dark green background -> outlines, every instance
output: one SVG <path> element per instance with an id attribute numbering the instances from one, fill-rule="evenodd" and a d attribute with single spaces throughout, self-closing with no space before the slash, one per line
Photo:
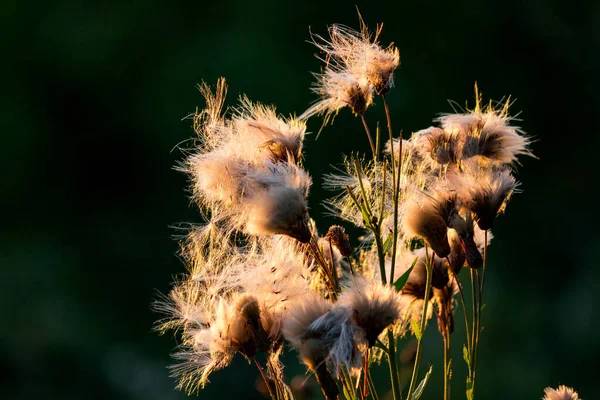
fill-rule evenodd
<path id="1" fill-rule="evenodd" d="M 276 104 L 282 113 L 302 112 L 314 98 L 308 89 L 319 63 L 309 42 L 309 27 L 322 34 L 327 24 L 337 22 L 358 26 L 354 3 L 310 1 L 297 2 L 153 1 L 93 5 L 75 1 L 3 2 L 0 11 L 3 77 L 0 116 L 2 127 L 0 289 L 0 399 L 183 399 L 165 368 L 175 341 L 150 331 L 157 316 L 149 310 L 156 291 L 167 292 L 173 275 L 183 271 L 170 225 L 201 219 L 185 195 L 186 178 L 171 168 L 183 155 L 173 147 L 193 135 L 190 121 L 181 119 L 203 104 L 195 84 L 225 76 L 230 86 L 229 104 L 242 92 L 259 101 Z M 358 4 L 369 26 L 384 20 L 383 44 L 393 40 L 401 51 L 402 65 L 396 74 L 396 87 L 389 95 L 395 128 L 408 133 L 428 126 L 437 113 L 452 111 L 446 100 L 473 100 L 473 82 L 477 80 L 485 98 L 516 97 L 513 113 L 521 110 L 522 128 L 537 139 L 532 148 L 540 160 L 525 159 L 518 173 L 525 192 L 514 197 L 505 215 L 497 221 L 490 260 L 478 385 L 479 399 L 540 399 L 544 386 L 562 383 L 575 386 L 585 400 L 594 399 L 599 343 L 600 274 L 596 254 L 599 235 L 597 227 L 598 94 L 600 2 L 495 1 L 362 2 Z M 358 120 L 343 111 L 333 127 L 326 128 L 318 141 L 306 139 L 306 164 L 314 179 L 310 206 L 322 231 L 332 221 L 322 218 L 322 174 L 351 150 L 369 150 Z M 200 398 L 259 398 L 253 388 L 257 370 L 238 359 L 233 368 L 215 373 Z M 433 324 L 423 364 L 435 364 L 433 380 L 424 398 L 441 398 L 441 342 Z M 462 398 L 464 365 L 456 345 L 454 398 Z M 367 112 L 371 122 L 384 119 L 381 106 Z M 289 377 L 303 370 L 292 366 L 285 371 Z M 308 129 L 317 131 L 320 123 L 314 119 Z"/>

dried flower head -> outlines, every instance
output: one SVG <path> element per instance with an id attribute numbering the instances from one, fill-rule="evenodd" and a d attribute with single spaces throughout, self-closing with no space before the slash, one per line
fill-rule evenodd
<path id="1" fill-rule="evenodd" d="M 260 170 L 250 178 L 259 185 L 252 187 L 256 191 L 247 192 L 247 197 L 242 200 L 239 215 L 243 217 L 240 221 L 247 220 L 246 231 L 251 234 L 257 235 L 282 234 L 290 236 L 304 243 L 308 242 L 311 236 L 306 199 L 311 181 L 306 172 L 290 165 L 279 164 L 269 166 L 270 174 Z"/>
<path id="2" fill-rule="evenodd" d="M 333 64 L 336 68 L 344 69 L 361 77 L 365 77 L 378 95 L 385 95 L 393 85 L 393 73 L 400 63 L 400 55 L 398 50 L 392 43 L 385 49 L 378 44 L 378 39 L 383 27 L 382 23 L 378 25 L 374 35 L 369 31 L 364 21 L 360 18 L 361 32 L 356 31 L 346 26 L 335 24 L 328 28 L 330 40 L 325 39 L 317 35 L 313 35 L 313 43 L 326 55 L 322 58 L 328 64 Z"/>
<path id="3" fill-rule="evenodd" d="M 415 147 L 423 157 L 431 162 L 439 165 L 456 164 L 460 157 L 460 148 L 461 146 L 460 139 L 457 133 L 434 127 L 431 127 L 414 133 L 412 137 L 412 141 Z"/>
<path id="4" fill-rule="evenodd" d="M 276 113 L 275 108 L 252 102 L 245 97 L 241 97 L 241 105 L 230 119 L 226 119 L 222 114 L 226 86 L 223 80 L 219 80 L 216 93 L 212 93 L 206 84 L 201 85 L 201 91 L 206 98 L 207 108 L 196 114 L 196 127 L 202 144 L 189 156 L 181 168 L 192 177 L 193 198 L 213 218 L 214 223 L 229 233 L 240 231 L 252 235 L 285 234 L 304 242 L 310 239 L 306 201 L 311 180 L 307 173 L 295 164 L 301 159 L 302 143 L 305 131 L 305 124 L 296 118 L 282 119 Z"/>
<path id="5" fill-rule="evenodd" d="M 512 120 L 508 113 L 510 101 L 506 101 L 498 110 L 491 103 L 486 107 L 482 107 L 482 98 L 479 93 L 477 86 L 475 86 L 476 104 L 474 109 L 462 114 L 447 114 L 439 118 L 442 128 L 447 132 L 461 136 L 463 143 L 461 151 L 463 160 L 476 156 L 481 156 L 502 164 L 513 164 L 518 162 L 517 156 L 522 155 L 534 156 L 529 148 L 531 141 L 518 127 L 509 125 Z"/>
<path id="6" fill-rule="evenodd" d="M 334 225 L 329 228 L 328 232 L 325 237 L 325 239 L 330 240 L 333 246 L 334 246 L 338 249 L 342 256 L 347 257 L 352 253 L 352 249 L 350 243 L 349 237 L 346 233 L 344 228 L 338 225 Z"/>
<path id="7" fill-rule="evenodd" d="M 462 248 L 464 256 L 463 262 L 466 260 L 468 266 L 472 268 L 480 268 L 483 264 L 483 259 L 479 249 L 474 240 L 474 234 L 475 226 L 471 211 L 463 208 L 460 212 L 453 215 L 449 225 L 452 229 L 448 232 L 455 232 L 460 245 Z M 452 264 L 454 269 L 455 265 L 456 264 Z"/>
<path id="8" fill-rule="evenodd" d="M 361 33 L 345 26 L 335 24 L 329 27 L 329 40 L 317 35 L 312 35 L 312 41 L 323 54 L 318 57 L 326 63 L 325 69 L 322 74 L 314 74 L 317 80 L 312 90 L 322 98 L 301 115 L 300 119 L 305 119 L 317 114 L 325 114 L 324 125 L 342 108 L 348 106 L 355 115 L 363 114 L 372 102 L 373 93 L 380 95 L 385 95 L 393 85 L 393 72 L 399 66 L 400 60 L 399 51 L 391 44 L 388 48 L 384 49 L 376 42 L 383 26 L 378 26 L 375 36 L 371 34 L 361 18 Z"/>
<path id="9" fill-rule="evenodd" d="M 363 277 L 357 276 L 339 298 L 338 303 L 352 309 L 355 323 L 365 332 L 365 336 L 369 347 L 374 346 L 377 339 L 384 329 L 396 322 L 400 315 L 400 296 L 393 287 L 389 286 L 373 281 L 368 281 Z"/>
<path id="10" fill-rule="evenodd" d="M 373 99 L 372 90 L 366 79 L 360 77 L 350 73 L 326 68 L 324 74 L 314 74 L 318 81 L 314 84 L 311 90 L 322 98 L 315 103 L 302 114 L 299 118 L 303 120 L 307 119 L 315 115 L 324 115 L 323 126 L 332 120 L 339 110 L 345 107 L 349 107 L 352 112 L 357 115 L 362 115 L 372 103 Z"/>
<path id="11" fill-rule="evenodd" d="M 444 258 L 450 254 L 450 247 L 447 234 L 448 224 L 452 217 L 456 212 L 456 195 L 440 187 L 433 190 L 430 194 L 420 192 L 408 200 L 405 209 L 402 223 L 405 231 L 409 236 L 419 236 L 425 240 L 439 257 Z"/>
<path id="12" fill-rule="evenodd" d="M 243 95 L 240 99 L 240 106 L 233 117 L 232 122 L 234 131 L 238 137 L 235 142 L 238 155 L 243 154 L 249 159 L 260 162 L 265 159 L 274 162 L 285 162 L 296 163 L 301 160 L 303 144 L 306 126 L 303 121 L 295 117 L 285 118 L 277 115 L 275 107 L 254 103 Z"/>
<path id="13" fill-rule="evenodd" d="M 544 396 L 543 400 L 580 400 L 578 393 L 574 391 L 575 390 L 564 385 L 560 385 L 557 389 L 553 389 L 548 386 L 544 391 Z"/>
<path id="14" fill-rule="evenodd" d="M 463 173 L 455 175 L 451 178 L 465 207 L 473 213 L 479 227 L 483 230 L 491 229 L 493 225 L 493 219 L 504 210 L 507 202 L 512 194 L 518 186 L 515 179 L 508 168 L 496 168 L 492 166 L 483 166 L 474 160 L 469 162 L 465 163 L 465 169 Z"/>

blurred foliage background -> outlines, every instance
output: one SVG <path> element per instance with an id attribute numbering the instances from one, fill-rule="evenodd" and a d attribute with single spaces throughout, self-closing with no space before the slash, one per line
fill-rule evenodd
<path id="1" fill-rule="evenodd" d="M 156 315 L 149 308 L 158 291 L 168 292 L 173 275 L 184 272 L 171 224 L 201 221 L 186 195 L 186 178 L 172 168 L 182 156 L 175 146 L 193 136 L 191 121 L 181 119 L 204 104 L 195 86 L 225 76 L 230 86 L 229 105 L 243 92 L 255 100 L 276 104 L 282 114 L 301 113 L 315 97 L 307 90 L 320 66 L 309 43 L 309 31 L 326 34 L 326 25 L 336 22 L 358 27 L 355 4 L 342 2 L 164 1 L 91 3 L 75 1 L 2 2 L 0 15 L 3 82 L 0 111 L 2 121 L 0 279 L 0 399 L 184 399 L 166 368 L 175 340 L 151 332 Z M 447 99 L 473 104 L 473 85 L 476 80 L 485 98 L 498 100 L 512 94 L 523 129 L 537 139 L 532 148 L 539 159 L 524 159 L 518 174 L 524 193 L 515 196 L 496 225 L 490 255 L 481 357 L 478 367 L 478 390 L 480 399 L 540 399 L 545 385 L 572 384 L 584 399 L 592 399 L 599 349 L 600 272 L 596 257 L 599 241 L 595 204 L 599 139 L 593 119 L 598 116 L 600 2 L 518 1 L 489 2 L 428 0 L 420 2 L 358 2 L 361 13 L 371 27 L 384 20 L 383 44 L 394 41 L 401 51 L 402 65 L 396 74 L 396 87 L 389 95 L 395 129 L 409 132 L 429 126 L 438 113 L 452 111 Z M 306 141 L 306 165 L 315 179 L 309 204 L 322 232 L 335 220 L 323 217 L 321 176 L 342 160 L 342 153 L 369 150 L 360 122 L 345 110 L 317 141 L 310 135 Z M 238 358 L 231 369 L 215 373 L 200 398 L 262 398 L 254 389 L 257 370 Z M 423 365 L 434 364 L 434 374 L 423 398 L 441 398 L 441 337 L 431 323 Z M 464 385 L 460 330 L 454 338 L 454 397 L 463 399 Z M 304 372 L 291 351 L 286 357 L 288 378 Z M 366 115 L 372 124 L 385 118 L 380 104 Z M 317 132 L 321 123 L 316 119 L 309 122 L 309 130 Z"/>

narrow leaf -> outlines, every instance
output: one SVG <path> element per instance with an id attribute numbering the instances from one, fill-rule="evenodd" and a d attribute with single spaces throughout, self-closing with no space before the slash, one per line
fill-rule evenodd
<path id="1" fill-rule="evenodd" d="M 417 320 L 413 319 L 410 320 L 411 327 L 414 333 L 416 338 L 420 341 L 422 337 L 422 335 L 419 323 Z"/>
<path id="2" fill-rule="evenodd" d="M 415 390 L 412 394 L 410 399 L 413 400 L 418 400 L 421 396 L 422 395 L 429 378 L 432 372 L 432 366 L 430 366 L 429 370 L 422 381 L 419 384 Z"/>
<path id="3" fill-rule="evenodd" d="M 388 235 L 383 245 L 383 252 L 386 253 L 389 251 L 392 246 L 392 243 L 393 235 Z"/>
<path id="4" fill-rule="evenodd" d="M 470 369 L 470 359 L 468 350 L 466 346 L 467 345 L 463 345 L 463 359 L 464 359 L 466 363 L 468 368 Z"/>
<path id="5" fill-rule="evenodd" d="M 398 279 L 394 284 L 394 286 L 398 292 L 402 289 L 408 280 L 410 274 L 419 258 L 415 258 L 410 268 L 400 277 Z"/>
<path id="6" fill-rule="evenodd" d="M 466 396 L 467 400 L 473 400 L 473 385 L 471 380 L 467 376 L 466 385 Z"/>
<path id="7" fill-rule="evenodd" d="M 387 354 L 388 354 L 388 349 L 378 338 L 373 346 L 379 348 L 382 350 Z"/>

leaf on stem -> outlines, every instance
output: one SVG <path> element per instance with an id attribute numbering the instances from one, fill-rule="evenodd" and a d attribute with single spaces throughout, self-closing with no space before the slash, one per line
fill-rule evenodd
<path id="1" fill-rule="evenodd" d="M 464 359 L 466 363 L 468 368 L 470 369 L 471 368 L 470 363 L 470 359 L 468 350 L 466 346 L 467 345 L 463 345 L 463 359 Z"/>
<path id="2" fill-rule="evenodd" d="M 412 400 L 417 400 L 420 398 L 424 391 L 425 387 L 432 372 L 432 366 L 430 366 L 429 370 L 422 381 L 419 384 L 415 390 L 412 394 L 410 398 Z"/>
<path id="3" fill-rule="evenodd" d="M 384 242 L 383 246 L 383 250 L 384 254 L 387 253 L 390 249 L 392 245 L 392 243 L 393 235 L 389 234 L 391 235 L 388 235 Z"/>
<path id="4" fill-rule="evenodd" d="M 466 387 L 466 396 L 467 400 L 473 400 L 473 385 L 471 380 L 467 376 Z"/>
<path id="5" fill-rule="evenodd" d="M 388 348 L 378 339 L 377 339 L 374 345 L 374 347 L 376 347 L 384 351 L 384 353 L 389 354 Z"/>
<path id="6" fill-rule="evenodd" d="M 419 321 L 415 320 L 416 319 L 411 319 L 410 321 L 411 327 L 418 341 L 420 341 L 422 338 L 422 334 L 420 326 Z"/>
<path id="7" fill-rule="evenodd" d="M 395 286 L 397 292 L 399 292 L 403 288 L 407 281 L 411 272 L 416 264 L 419 258 L 415 258 L 410 268 L 400 276 L 396 282 L 394 282 L 394 288 Z"/>

